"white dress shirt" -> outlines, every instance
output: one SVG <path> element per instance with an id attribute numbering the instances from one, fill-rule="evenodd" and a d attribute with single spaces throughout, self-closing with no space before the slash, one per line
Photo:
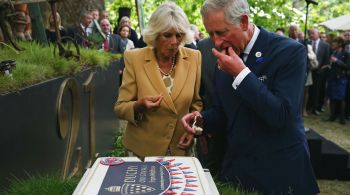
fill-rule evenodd
<path id="1" fill-rule="evenodd" d="M 249 54 L 255 43 L 260 32 L 260 29 L 256 26 L 254 24 L 254 32 L 252 37 L 248 44 L 243 52 L 243 61 L 245 62 L 247 59 Z M 236 90 L 237 88 L 246 76 L 251 72 L 249 68 L 247 67 L 245 67 L 235 78 L 232 84 L 233 88 Z"/>

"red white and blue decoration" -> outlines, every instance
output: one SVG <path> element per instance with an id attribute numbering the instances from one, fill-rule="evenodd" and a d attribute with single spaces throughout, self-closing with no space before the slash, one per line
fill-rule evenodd
<path id="1" fill-rule="evenodd" d="M 210 189 L 208 189 L 208 183 L 203 170 L 198 160 L 192 157 L 146 157 L 144 162 L 139 161 L 137 158 L 129 157 L 115 158 L 117 157 L 103 157 L 98 159 L 98 160 L 83 178 L 79 184 L 73 195 L 93 194 L 100 195 L 185 195 L 210 195 Z"/>

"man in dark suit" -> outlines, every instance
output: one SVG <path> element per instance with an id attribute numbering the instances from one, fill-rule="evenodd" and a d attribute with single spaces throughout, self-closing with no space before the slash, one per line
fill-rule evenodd
<path id="1" fill-rule="evenodd" d="M 318 115 L 320 111 L 324 111 L 322 109 L 324 104 L 326 85 L 327 76 L 330 69 L 330 60 L 331 52 L 329 44 L 323 41 L 319 37 L 319 31 L 315 28 L 311 28 L 308 32 L 310 40 L 310 45 L 312 45 L 313 50 L 317 57 L 317 60 L 319 64 L 318 68 L 312 71 L 313 84 L 310 88 L 310 93 L 309 91 L 310 96 L 309 98 L 310 108 L 313 114 Z"/>
<path id="2" fill-rule="evenodd" d="M 204 121 L 204 131 L 215 131 L 227 134 L 227 148 L 219 180 L 226 182 L 231 182 L 249 190 L 255 190 L 263 194 L 284 194 L 313 195 L 319 192 L 310 161 L 308 147 L 303 126 L 300 107 L 302 100 L 306 67 L 306 50 L 303 45 L 288 38 L 276 35 L 256 26 L 249 22 L 249 6 L 246 0 L 206 0 L 201 10 L 204 25 L 217 49 L 212 49 L 214 55 L 217 59 L 219 69 L 215 73 L 215 98 L 213 107 L 201 113 L 195 112 L 185 115 L 181 121 L 188 132 L 195 132 L 189 123 L 196 116 L 202 116 Z"/>
<path id="3" fill-rule="evenodd" d="M 198 49 L 197 46 L 198 43 L 200 39 L 199 34 L 199 32 L 197 26 L 196 26 L 193 24 L 191 24 L 190 28 L 193 33 L 194 37 L 194 38 L 193 42 L 185 44 L 185 47 L 193 49 Z"/>
<path id="4" fill-rule="evenodd" d="M 111 27 L 110 23 L 108 19 L 102 19 L 100 22 L 101 29 L 104 34 L 105 38 L 105 40 L 101 47 L 103 49 L 106 51 L 113 53 L 118 53 L 122 54 L 126 45 L 122 43 L 121 38 L 119 35 L 111 33 Z"/>
<path id="5" fill-rule="evenodd" d="M 221 168 L 221 163 L 223 159 L 226 148 L 226 142 L 224 133 L 214 133 L 208 134 L 204 134 L 198 138 L 197 147 L 197 152 L 198 158 L 202 164 L 203 167 L 209 169 L 212 175 L 216 175 L 220 172 Z M 214 46 L 213 42 L 208 37 L 198 42 L 197 49 L 201 52 L 202 56 L 201 83 L 200 93 L 203 103 L 203 108 L 206 109 L 210 108 L 213 104 L 214 94 L 214 74 L 216 67 L 217 62 L 215 57 L 211 51 Z"/>
<path id="6" fill-rule="evenodd" d="M 68 35 L 74 39 L 77 43 L 78 44 L 83 47 L 90 47 L 91 45 L 91 44 L 88 39 L 88 35 L 89 37 L 91 33 L 91 29 L 89 26 L 92 21 L 92 16 L 90 12 L 84 11 L 81 15 L 79 26 L 76 26 L 68 28 Z"/>

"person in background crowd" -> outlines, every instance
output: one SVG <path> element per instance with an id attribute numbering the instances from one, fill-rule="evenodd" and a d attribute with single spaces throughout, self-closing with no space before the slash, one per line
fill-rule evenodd
<path id="1" fill-rule="evenodd" d="M 328 42 L 327 38 L 327 34 L 325 32 L 321 32 L 320 35 L 320 39 L 325 42 Z"/>
<path id="2" fill-rule="evenodd" d="M 200 37 L 200 33 L 197 26 L 193 24 L 191 24 L 191 29 L 194 33 L 194 42 L 198 43 L 201 39 Z"/>
<path id="3" fill-rule="evenodd" d="M 330 100 L 330 114 L 329 121 L 335 121 L 339 116 L 339 123 L 345 125 L 345 105 L 346 89 L 348 84 L 347 73 L 350 69 L 350 54 L 345 51 L 345 41 L 342 37 L 338 37 L 332 40 L 332 46 L 333 52 L 331 58 L 331 69 L 327 81 L 327 88 L 328 96 Z"/>
<path id="4" fill-rule="evenodd" d="M 88 36 L 90 36 L 92 32 L 92 30 L 89 26 L 92 21 L 92 16 L 90 12 L 83 11 L 81 15 L 79 27 L 72 27 L 68 29 L 68 35 L 74 39 L 77 43 L 78 44 L 83 47 L 90 47 L 91 45 L 91 44 L 88 39 Z"/>
<path id="5" fill-rule="evenodd" d="M 318 68 L 319 64 L 317 60 L 317 57 L 313 50 L 311 45 L 309 44 L 307 44 L 307 60 L 308 58 L 307 74 L 305 83 L 303 103 L 303 115 L 304 117 L 308 116 L 307 110 L 307 106 L 309 102 L 309 95 L 310 85 L 311 87 L 313 83 L 312 76 L 312 70 L 314 70 Z M 305 131 L 307 131 L 310 129 L 306 127 L 305 126 Z"/>
<path id="6" fill-rule="evenodd" d="M 105 36 L 105 39 L 101 47 L 102 50 L 113 53 L 123 53 L 126 46 L 122 41 L 120 36 L 115 34 L 112 34 L 111 31 L 111 25 L 108 19 L 102 19 L 100 22 L 101 29 Z"/>
<path id="7" fill-rule="evenodd" d="M 298 25 L 294 24 L 290 25 L 290 26 L 288 30 L 288 34 L 289 38 L 293 39 L 301 43 L 300 39 L 299 41 L 298 33 L 300 32 L 299 29 Z"/>
<path id="8" fill-rule="evenodd" d="M 313 85 L 310 88 L 309 94 L 309 99 L 310 109 L 312 114 L 317 115 L 324 111 L 323 107 L 325 103 L 325 98 L 326 83 L 327 77 L 330 67 L 330 48 L 329 44 L 323 41 L 319 37 L 319 32 L 317 28 L 313 28 L 308 30 L 310 40 L 310 44 L 313 50 L 316 55 L 319 66 L 317 69 L 312 70 Z"/>
<path id="9" fill-rule="evenodd" d="M 46 36 L 49 43 L 52 43 L 57 41 L 57 37 L 56 33 L 55 24 L 53 17 L 53 15 L 50 15 L 49 18 L 49 28 L 45 30 L 46 32 Z M 58 25 L 58 29 L 61 37 L 67 36 L 67 33 L 63 26 L 61 24 L 61 18 L 58 12 L 56 12 L 56 17 Z"/>
<path id="10" fill-rule="evenodd" d="M 92 20 L 90 24 L 89 25 L 90 30 L 91 28 L 91 32 L 88 37 L 91 44 L 92 44 L 91 47 L 93 47 L 97 49 L 99 49 L 100 45 L 104 42 L 105 38 L 103 35 L 101 28 L 99 24 L 100 20 L 99 19 L 99 10 L 97 9 L 92 9 L 91 8 L 90 13 L 93 19 Z"/>
<path id="11" fill-rule="evenodd" d="M 277 28 L 275 32 L 277 35 L 281 36 L 285 36 L 284 32 L 285 34 L 285 32 L 284 28 Z"/>
<path id="12" fill-rule="evenodd" d="M 118 32 L 120 36 L 121 37 L 123 42 L 125 42 L 125 47 L 124 51 L 127 50 L 134 49 L 135 47 L 133 42 L 129 39 L 130 35 L 130 26 L 129 26 L 125 24 L 119 27 L 119 31 Z"/>
<path id="13" fill-rule="evenodd" d="M 88 36 L 91 35 L 92 31 L 91 27 L 88 26 L 92 23 L 93 18 L 90 12 L 84 12 L 82 15 L 80 23 L 80 26 L 83 31 L 87 37 Z"/>
<path id="14" fill-rule="evenodd" d="M 185 45 L 185 47 L 193 49 L 197 49 L 197 44 L 200 39 L 199 34 L 199 32 L 197 26 L 196 26 L 192 24 L 191 23 L 191 27 L 190 28 L 193 33 L 194 37 L 194 40 L 190 43 Z"/>
<path id="15" fill-rule="evenodd" d="M 305 39 L 305 35 L 304 32 L 303 32 L 299 30 L 298 35 L 298 40 L 303 43 Z"/>
<path id="16" fill-rule="evenodd" d="M 217 69 L 214 78 L 215 85 L 214 104 L 209 110 L 202 112 L 193 112 L 185 115 L 181 121 L 188 132 L 195 133 L 190 121 L 199 116 L 203 117 L 204 131 L 222 133 L 226 134 L 227 145 L 225 157 L 223 160 L 220 181 L 233 183 L 241 187 L 245 190 L 253 190 L 264 195 L 281 194 L 316 195 L 319 190 L 311 165 L 307 141 L 305 135 L 301 113 L 301 106 L 305 79 L 306 65 L 306 49 L 304 45 L 285 37 L 279 36 L 251 23 L 249 6 L 246 0 L 206 0 L 201 9 L 201 13 L 204 25 L 215 46 L 212 51 L 217 60 Z"/>
<path id="17" fill-rule="evenodd" d="M 121 40 L 122 44 L 126 47 L 123 48 L 124 53 L 127 50 L 134 49 L 135 47 L 133 42 L 129 39 L 130 35 L 130 26 L 126 25 L 128 24 L 122 24 L 124 25 L 120 25 L 119 30 L 118 32 L 121 38 Z M 122 83 L 123 72 L 124 68 L 125 67 L 123 58 L 122 57 L 119 68 L 120 80 L 121 78 L 120 83 Z"/>
<path id="18" fill-rule="evenodd" d="M 304 95 L 302 107 L 303 112 L 303 116 L 308 116 L 306 107 L 307 107 L 309 95 L 309 87 L 313 84 L 312 79 L 312 71 L 310 71 L 314 68 L 312 67 L 310 62 L 312 61 L 318 65 L 318 63 L 315 54 L 312 50 L 312 49 L 313 48 L 309 49 L 309 45 L 307 49 L 308 55 L 308 66 L 306 72 L 305 84 L 304 91 Z M 299 43 L 304 44 L 304 39 L 300 39 L 299 36 L 300 33 L 302 33 L 299 29 L 299 27 L 295 24 L 291 24 L 288 30 L 288 37 L 292 39 L 299 42 Z M 310 129 L 306 127 L 305 126 L 305 131 L 307 131 Z"/>
<path id="19" fill-rule="evenodd" d="M 348 71 L 347 78 L 348 79 L 348 83 L 346 92 L 345 105 L 346 103 L 345 110 L 345 117 L 350 120 L 350 71 Z M 343 37 L 344 35 L 345 43 L 345 50 L 349 55 L 350 53 L 350 30 L 345 32 L 344 31 Z"/>
<path id="20" fill-rule="evenodd" d="M 350 31 L 346 31 L 345 33 L 344 31 L 345 46 L 345 51 L 349 53 L 350 53 Z"/>
<path id="21" fill-rule="evenodd" d="M 92 15 L 93 20 L 99 21 L 99 15 L 100 17 L 99 12 L 99 10 L 97 9 L 91 9 L 90 11 L 91 17 Z"/>
<path id="22" fill-rule="evenodd" d="M 117 34 L 112 34 L 111 31 L 111 25 L 108 19 L 101 19 L 100 24 L 102 30 L 104 34 L 105 39 L 100 50 L 107 52 L 110 52 L 114 54 L 118 53 L 119 54 L 123 54 L 123 53 L 125 50 L 126 46 L 126 42 L 121 40 L 123 39 Z M 113 60 L 112 59 L 111 64 L 117 66 L 119 70 L 119 86 L 121 83 L 122 75 L 122 71 L 121 67 L 125 66 L 122 60 L 123 59 L 119 60 Z"/>
<path id="23" fill-rule="evenodd" d="M 128 121 L 125 133 L 123 137 L 123 143 L 127 151 L 128 156 L 137 156 L 141 158 L 148 156 L 163 156 L 167 155 L 176 156 L 187 156 L 191 155 L 192 144 L 193 140 L 193 134 L 187 133 L 180 122 L 181 117 L 190 112 L 195 111 L 200 111 L 202 107 L 202 103 L 200 99 L 199 93 L 201 74 L 201 55 L 199 51 L 186 48 L 183 45 L 193 40 L 193 34 L 190 30 L 190 24 L 184 11 L 173 2 L 168 2 L 159 6 L 151 16 L 148 25 L 144 30 L 143 34 L 144 40 L 148 46 L 144 48 L 124 51 L 124 57 L 125 67 L 122 84 L 119 91 L 119 96 L 114 108 L 120 118 Z"/>
<path id="24" fill-rule="evenodd" d="M 120 22 L 115 27 L 113 31 L 113 33 L 118 34 L 119 26 L 123 25 L 127 25 L 130 26 L 130 37 L 129 39 L 134 42 L 132 43 L 137 43 L 138 41 L 138 36 L 135 30 L 131 28 L 131 23 L 129 17 L 125 16 L 123 16 L 120 20 Z"/>
<path id="25" fill-rule="evenodd" d="M 103 11 L 101 11 L 99 19 L 101 20 L 104 19 L 109 19 L 109 12 L 105 10 Z"/>
<path id="26" fill-rule="evenodd" d="M 147 46 L 148 45 L 144 42 L 143 37 L 141 34 L 140 38 L 136 44 L 135 42 L 135 47 L 138 48 L 142 48 Z"/>

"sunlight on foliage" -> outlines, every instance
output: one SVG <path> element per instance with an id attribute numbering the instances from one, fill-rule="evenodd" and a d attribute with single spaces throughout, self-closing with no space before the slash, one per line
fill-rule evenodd
<path id="1" fill-rule="evenodd" d="M 248 0 L 251 11 L 251 17 L 254 23 L 267 29 L 274 32 L 276 28 L 283 27 L 286 31 L 290 24 L 294 23 L 299 25 L 300 29 L 304 31 L 306 8 L 306 0 Z M 350 8 L 350 1 L 336 0 L 322 1 L 316 0 L 319 5 L 310 5 L 309 8 L 308 27 L 316 26 L 319 23 L 327 20 L 347 13 Z M 204 0 L 199 0 L 195 1 L 191 0 L 172 0 L 182 7 L 189 18 L 190 23 L 197 25 L 202 33 L 206 31 L 202 23 L 200 12 L 201 5 L 203 4 Z M 135 5 L 135 1 L 131 0 L 130 1 L 118 0 L 106 0 L 107 4 L 107 9 L 111 14 L 113 23 L 114 25 L 118 17 L 118 8 L 123 6 L 132 8 L 131 15 L 131 20 L 133 28 L 139 32 L 137 27 L 138 25 L 137 15 Z M 166 1 L 164 0 L 148 0 L 143 2 L 143 6 L 142 6 L 144 17 L 144 22 L 146 25 L 152 13 L 161 3 Z M 320 28 L 324 31 L 326 29 Z"/>
<path id="2" fill-rule="evenodd" d="M 19 44 L 24 50 L 17 53 L 11 48 L 7 47 L 1 48 L 0 61 L 14 59 L 16 60 L 16 67 L 12 73 L 12 77 L 0 75 L 0 94 L 1 94 L 17 90 L 23 87 L 52 78 L 65 75 L 70 75 L 78 72 L 84 69 L 91 67 L 105 68 L 110 64 L 110 60 L 119 58 L 120 55 L 86 49 L 80 49 L 81 57 L 80 61 L 73 59 L 60 58 L 60 57 L 55 58 L 53 54 L 54 50 L 54 46 L 45 47 L 36 43 L 20 42 Z"/>

